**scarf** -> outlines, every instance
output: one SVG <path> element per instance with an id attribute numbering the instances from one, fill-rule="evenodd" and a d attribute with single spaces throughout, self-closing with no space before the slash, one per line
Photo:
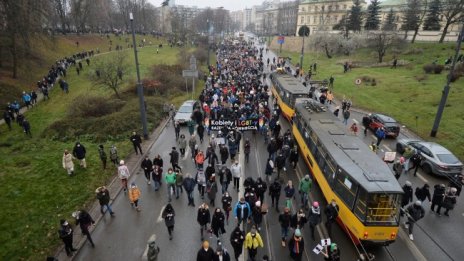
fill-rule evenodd
<path id="1" fill-rule="evenodd" d="M 298 238 L 294 237 L 295 243 L 293 248 L 293 252 L 297 254 L 299 254 L 300 253 L 299 244 L 301 240 L 301 238 Z"/>

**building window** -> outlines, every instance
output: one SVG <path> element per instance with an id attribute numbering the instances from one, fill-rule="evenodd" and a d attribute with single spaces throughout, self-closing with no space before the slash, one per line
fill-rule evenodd
<path id="1" fill-rule="evenodd" d="M 330 25 L 331 21 L 331 17 L 329 14 L 327 17 L 327 21 Z"/>
<path id="2" fill-rule="evenodd" d="M 338 17 L 336 14 L 334 17 L 334 23 L 336 24 L 338 21 Z"/>
<path id="3" fill-rule="evenodd" d="M 305 7 L 302 7 L 301 11 L 304 12 L 305 12 Z"/>
<path id="4" fill-rule="evenodd" d="M 317 17 L 318 16 L 314 16 L 313 18 L 313 22 L 315 25 Z"/>
<path id="5" fill-rule="evenodd" d="M 343 9 L 347 10 L 348 9 L 346 3 L 344 6 L 343 4 Z"/>
<path id="6" fill-rule="evenodd" d="M 318 9 L 318 6 L 315 6 L 315 10 L 317 13 Z"/>
<path id="7" fill-rule="evenodd" d="M 335 8 L 338 12 L 339 9 L 339 5 L 336 5 Z"/>
<path id="8" fill-rule="evenodd" d="M 328 7 L 329 12 L 330 11 L 332 11 L 332 6 L 330 4 Z"/>
<path id="9" fill-rule="evenodd" d="M 300 21 L 301 24 L 304 24 L 304 16 L 301 16 Z"/>

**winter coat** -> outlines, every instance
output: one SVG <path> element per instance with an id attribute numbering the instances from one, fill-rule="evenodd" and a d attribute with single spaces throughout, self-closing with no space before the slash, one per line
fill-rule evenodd
<path id="1" fill-rule="evenodd" d="M 63 154 L 62 165 L 63 163 L 63 168 L 68 169 L 73 169 L 74 167 L 73 159 L 74 159 L 73 155 L 69 153 L 67 154 Z"/>
<path id="2" fill-rule="evenodd" d="M 265 171 L 265 175 L 269 175 L 268 176 L 272 175 L 274 168 L 274 164 L 272 160 L 268 160 L 266 164 Z"/>
<path id="3" fill-rule="evenodd" d="M 227 161 L 227 160 L 229 156 L 229 152 L 225 146 L 222 146 L 220 149 L 220 153 L 221 161 L 223 162 Z"/>
<path id="4" fill-rule="evenodd" d="M 199 170 L 196 175 L 195 179 L 197 184 L 200 186 L 206 186 L 206 176 L 204 172 L 200 170 Z"/>
<path id="5" fill-rule="evenodd" d="M 232 246 L 235 250 L 237 248 L 241 249 L 245 240 L 245 235 L 243 231 L 241 231 L 239 227 L 236 227 L 232 232 L 230 236 L 230 242 Z"/>
<path id="6" fill-rule="evenodd" d="M 267 188 L 267 186 L 265 182 L 261 181 L 262 182 L 257 181 L 255 185 L 256 189 L 256 191 L 258 195 L 263 194 L 266 192 Z"/>
<path id="7" fill-rule="evenodd" d="M 442 187 L 438 184 L 434 186 L 434 190 L 432 199 L 432 203 L 435 204 L 441 205 L 443 203 L 445 192 L 445 187 Z"/>
<path id="8" fill-rule="evenodd" d="M 452 210 L 456 204 L 457 202 L 457 196 L 454 194 L 448 191 L 445 195 L 442 206 L 448 210 Z"/>
<path id="9" fill-rule="evenodd" d="M 230 258 L 230 256 L 226 249 L 223 249 L 222 258 L 221 260 L 220 257 L 216 254 L 215 253 L 214 260 L 215 261 L 228 261 L 232 260 Z"/>
<path id="10" fill-rule="evenodd" d="M 339 207 L 337 204 L 335 207 L 331 204 L 328 204 L 326 207 L 324 212 L 327 218 L 327 222 L 328 221 L 334 222 L 338 216 L 339 211 Z"/>
<path id="11" fill-rule="evenodd" d="M 99 148 L 98 150 L 100 159 L 102 160 L 106 160 L 107 159 L 107 155 L 103 148 Z"/>
<path id="12" fill-rule="evenodd" d="M 130 176 L 130 174 L 127 166 L 125 165 L 120 165 L 118 168 L 118 177 L 121 179 L 128 179 Z"/>
<path id="13" fill-rule="evenodd" d="M 183 178 L 184 180 L 182 173 L 178 172 L 176 174 L 176 186 L 182 186 L 183 184 Z"/>
<path id="14" fill-rule="evenodd" d="M 153 165 L 156 166 L 160 166 L 158 167 L 163 168 L 163 160 L 160 156 L 160 158 L 154 158 L 153 161 Z"/>
<path id="15" fill-rule="evenodd" d="M 286 228 L 288 228 L 290 225 L 291 219 L 291 215 L 288 213 L 282 213 L 279 215 L 279 219 L 278 219 L 281 226 L 281 227 Z"/>
<path id="16" fill-rule="evenodd" d="M 72 227 L 68 224 L 67 226 L 63 226 L 62 224 L 61 228 L 58 231 L 59 236 L 64 242 L 67 241 L 72 241 L 73 235 L 73 231 Z"/>
<path id="17" fill-rule="evenodd" d="M 215 255 L 214 251 L 210 248 L 208 248 L 205 252 L 204 248 L 201 248 L 198 252 L 196 261 L 214 261 L 214 257 Z"/>
<path id="18" fill-rule="evenodd" d="M 83 234 L 88 233 L 89 229 L 88 231 L 90 225 L 95 223 L 95 222 L 91 216 L 90 215 L 90 214 L 85 211 L 80 211 L 78 218 L 76 220 L 76 225 L 79 225 L 82 231 Z"/>
<path id="19" fill-rule="evenodd" d="M 245 243 L 244 244 L 245 248 L 254 249 L 258 249 L 256 248 L 261 247 L 262 249 L 263 245 L 264 247 L 262 239 L 259 233 L 255 233 L 257 234 L 253 237 L 251 234 L 251 232 L 250 232 L 246 235 L 245 239 Z"/>
<path id="20" fill-rule="evenodd" d="M 189 147 L 190 149 L 194 149 L 196 145 L 196 139 L 194 138 L 190 138 L 189 141 Z"/>
<path id="21" fill-rule="evenodd" d="M 261 207 L 254 206 L 252 210 L 252 218 L 254 222 L 254 223 L 258 225 L 262 223 L 263 215 Z"/>
<path id="22" fill-rule="evenodd" d="M 292 149 L 290 152 L 289 158 L 290 162 L 298 162 L 299 157 L 298 150 L 296 150 Z"/>
<path id="23" fill-rule="evenodd" d="M 144 159 L 141 163 L 141 168 L 147 171 L 152 169 L 153 167 L 152 161 L 148 159 Z"/>
<path id="24" fill-rule="evenodd" d="M 320 207 L 316 208 L 315 207 L 311 207 L 311 210 L 309 212 L 309 224 L 314 227 L 318 225 L 321 221 L 321 218 Z"/>
<path id="25" fill-rule="evenodd" d="M 206 190 L 208 197 L 210 200 L 214 200 L 216 197 L 216 195 L 218 190 L 217 185 L 215 181 L 210 181 L 210 179 L 207 183 Z"/>
<path id="26" fill-rule="evenodd" d="M 132 187 L 129 189 L 129 193 L 128 193 L 130 201 L 131 202 L 133 203 L 134 202 L 140 198 L 141 193 L 138 187 Z"/>
<path id="27" fill-rule="evenodd" d="M 291 187 L 287 185 L 284 189 L 286 199 L 287 198 L 292 198 L 294 196 L 295 192 L 295 188 L 293 186 Z"/>
<path id="28" fill-rule="evenodd" d="M 110 147 L 110 159 L 113 161 L 117 161 L 118 159 L 118 152 L 116 147 L 112 147 L 111 149 Z"/>
<path id="29" fill-rule="evenodd" d="M 165 223 L 167 227 L 173 227 L 175 224 L 175 212 L 173 208 L 168 209 L 166 208 L 165 208 L 162 213 L 162 217 L 165 221 Z"/>
<path id="30" fill-rule="evenodd" d="M 141 136 L 137 134 L 133 135 L 130 138 L 131 142 L 136 145 L 141 144 L 142 142 Z"/>
<path id="31" fill-rule="evenodd" d="M 415 195 L 417 199 L 423 202 L 425 199 L 429 199 L 427 200 L 431 201 L 431 195 L 429 189 L 429 187 L 424 186 L 420 188 L 418 186 L 415 191 Z"/>
<path id="32" fill-rule="evenodd" d="M 76 158 L 80 160 L 84 159 L 86 154 L 86 150 L 84 146 L 82 144 L 78 144 L 74 147 L 73 152 L 73 154 Z"/>
<path id="33" fill-rule="evenodd" d="M 176 184 L 176 173 L 174 172 L 170 173 L 166 173 L 165 176 L 166 184 Z"/>
<path id="34" fill-rule="evenodd" d="M 208 166 L 205 171 L 206 179 L 209 180 L 214 173 L 215 175 L 215 167 L 211 166 Z"/>
<path id="35" fill-rule="evenodd" d="M 238 178 L 242 177 L 241 176 L 241 165 L 237 164 L 232 164 L 234 165 L 231 165 L 230 169 L 233 177 Z"/>
<path id="36" fill-rule="evenodd" d="M 404 185 L 403 188 L 404 193 L 402 199 L 402 203 L 401 205 L 402 207 L 412 202 L 413 198 L 413 190 L 411 186 L 408 186 Z"/>
<path id="37" fill-rule="evenodd" d="M 309 179 L 304 178 L 302 179 L 301 180 L 299 184 L 299 192 L 309 193 L 311 191 L 312 181 L 313 180 Z"/>
<path id="38" fill-rule="evenodd" d="M 196 184 L 194 179 L 189 177 L 185 178 L 184 178 L 183 182 L 183 186 L 187 192 L 191 192 L 193 191 Z"/>
<path id="39" fill-rule="evenodd" d="M 232 178 L 232 174 L 230 170 L 231 169 L 226 168 L 225 169 L 221 169 L 219 173 L 220 183 L 222 184 L 226 183 L 229 184 L 231 182 Z"/>
<path id="40" fill-rule="evenodd" d="M 211 227 L 215 235 L 218 235 L 219 231 L 222 235 L 223 234 L 227 231 L 224 228 L 224 224 L 225 218 L 224 214 L 221 212 L 215 212 L 213 215 L 211 223 Z"/>
<path id="41" fill-rule="evenodd" d="M 207 208 L 205 209 L 201 207 L 199 207 L 197 214 L 197 222 L 202 226 L 207 224 L 211 222 L 211 218 L 209 209 Z"/>
<path id="42" fill-rule="evenodd" d="M 279 197 L 281 192 L 281 184 L 279 182 L 276 182 L 272 183 L 269 189 L 269 195 L 271 195 L 273 197 Z"/>
<path id="43" fill-rule="evenodd" d="M 179 149 L 186 149 L 187 145 L 187 142 L 185 138 L 180 137 L 178 141 Z"/>
<path id="44" fill-rule="evenodd" d="M 295 213 L 291 218 L 291 227 L 295 229 L 298 228 L 303 228 L 305 224 L 306 224 L 308 220 L 307 221 L 306 215 L 297 213 Z"/>
<path id="45" fill-rule="evenodd" d="M 293 258 L 302 256 L 304 252 L 304 241 L 303 237 L 301 237 L 298 239 L 297 239 L 294 237 L 293 237 L 289 240 L 288 245 L 288 247 L 290 252 L 290 256 Z"/>
<path id="46" fill-rule="evenodd" d="M 251 210 L 250 206 L 248 202 L 242 202 L 238 201 L 234 208 L 234 216 L 238 218 L 239 219 L 248 219 L 251 214 Z"/>
<path id="47" fill-rule="evenodd" d="M 284 156 L 282 155 L 278 155 L 275 160 L 276 167 L 279 169 L 281 169 L 285 167 L 286 160 Z"/>
<path id="48" fill-rule="evenodd" d="M 170 154 L 171 158 L 170 159 L 170 163 L 177 164 L 179 160 L 179 154 L 177 150 L 172 150 Z"/>
<path id="49" fill-rule="evenodd" d="M 413 204 L 412 204 L 407 208 L 407 212 L 409 213 L 408 219 L 415 222 L 419 220 L 424 217 L 425 213 L 424 207 Z"/>
<path id="50" fill-rule="evenodd" d="M 109 204 L 110 198 L 109 192 L 106 188 L 106 190 L 100 191 L 96 194 L 98 195 L 96 196 L 99 201 L 100 205 L 105 205 Z"/>

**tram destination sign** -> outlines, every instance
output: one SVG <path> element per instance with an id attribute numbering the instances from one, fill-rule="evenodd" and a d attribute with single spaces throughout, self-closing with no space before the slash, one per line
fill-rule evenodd
<path id="1" fill-rule="evenodd" d="M 257 130 L 258 128 L 259 123 L 258 119 L 235 120 L 214 120 L 206 118 L 205 121 L 205 126 L 210 128 L 210 130 L 220 130 L 225 127 L 229 129 L 236 129 L 240 131 L 253 130 Z"/>

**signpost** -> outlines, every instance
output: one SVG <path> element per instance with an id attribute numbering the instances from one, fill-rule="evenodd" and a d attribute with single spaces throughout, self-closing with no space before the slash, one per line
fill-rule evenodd
<path id="1" fill-rule="evenodd" d="M 187 84 L 187 78 L 192 78 L 192 100 L 194 95 L 195 89 L 195 78 L 198 78 L 198 73 L 196 61 L 196 58 L 192 55 L 190 58 L 190 69 L 188 70 L 184 70 L 182 71 L 182 75 L 186 80 L 186 88 L 188 91 Z"/>
<path id="2" fill-rule="evenodd" d="M 209 126 L 210 130 L 220 130 L 226 126 L 229 130 L 236 129 L 240 131 L 253 130 L 258 130 L 259 120 L 257 119 L 235 120 L 214 120 L 206 118 L 205 121 L 205 126 Z"/>
<path id="3" fill-rule="evenodd" d="M 283 36 L 278 36 L 278 40 L 277 41 L 279 45 L 280 43 L 280 49 L 279 51 L 281 54 L 282 50 L 282 45 L 283 45 L 285 41 L 285 37 Z"/>

